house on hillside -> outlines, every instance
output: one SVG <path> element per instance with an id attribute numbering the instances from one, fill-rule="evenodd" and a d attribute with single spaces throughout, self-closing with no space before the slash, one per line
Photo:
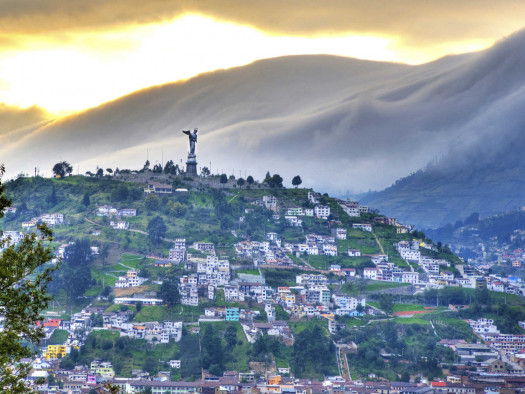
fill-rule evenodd
<path id="1" fill-rule="evenodd" d="M 144 190 L 145 195 L 146 194 L 152 194 L 150 193 L 159 194 L 171 194 L 173 193 L 173 189 L 171 185 L 159 183 L 160 182 L 150 182 Z"/>

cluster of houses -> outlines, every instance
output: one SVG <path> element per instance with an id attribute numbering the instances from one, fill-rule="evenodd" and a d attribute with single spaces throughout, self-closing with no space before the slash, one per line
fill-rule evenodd
<path id="1" fill-rule="evenodd" d="M 51 226 L 59 225 L 64 223 L 64 215 L 60 213 L 55 213 L 51 214 L 44 214 L 38 217 L 33 217 L 30 221 L 22 222 L 22 228 L 28 229 L 36 227 L 40 223 L 44 223 Z"/>
<path id="2" fill-rule="evenodd" d="M 255 266 L 258 266 L 266 264 L 270 265 L 289 266 L 294 266 L 296 265 L 291 258 L 286 255 L 287 251 L 281 247 L 281 242 L 276 233 L 268 233 L 267 238 L 269 240 L 263 242 L 255 241 L 242 241 L 235 244 L 236 255 L 240 258 L 252 259 Z"/>
<path id="3" fill-rule="evenodd" d="M 123 217 L 133 217 L 137 216 L 137 209 L 127 208 L 118 209 L 112 206 L 108 205 L 102 205 L 104 206 L 99 206 L 96 211 L 97 216 L 108 217 L 118 216 Z"/>
<path id="4" fill-rule="evenodd" d="M 359 202 L 355 201 L 348 201 L 338 200 L 338 204 L 348 216 L 353 217 L 359 217 L 362 215 L 360 214 L 365 214 L 369 212 L 369 210 L 368 206 L 363 206 L 359 205 Z"/>
<path id="5" fill-rule="evenodd" d="M 180 277 L 179 291 L 181 296 L 181 302 L 183 305 L 198 306 L 199 302 L 198 291 L 198 286 L 206 287 L 208 295 L 208 299 L 212 300 L 215 299 L 215 287 L 228 284 L 230 280 L 230 265 L 228 260 L 219 260 L 214 253 L 214 249 L 211 249 L 211 253 L 205 258 L 192 257 L 190 254 L 185 264 L 185 269 L 189 271 L 195 271 L 194 273 Z"/>
<path id="6" fill-rule="evenodd" d="M 139 323 L 133 322 L 124 322 L 118 327 L 113 327 L 113 329 L 120 329 L 120 336 L 127 336 L 132 339 L 144 339 L 151 343 L 162 344 L 169 343 L 170 339 L 179 342 L 182 335 L 182 322 L 165 321 L 161 323 L 155 321 L 151 322 L 145 322 Z"/>
<path id="7" fill-rule="evenodd" d="M 117 281 L 115 282 L 114 287 L 117 288 L 139 287 L 146 279 L 139 276 L 139 271 L 135 269 L 132 269 L 127 271 L 126 276 L 119 276 Z"/>
<path id="8" fill-rule="evenodd" d="M 523 353 L 525 352 L 525 335 L 521 334 L 504 334 L 494 325 L 494 321 L 491 319 L 479 319 L 477 320 L 469 320 L 469 323 L 474 332 L 493 350 L 500 354 L 508 357 Z M 525 326 L 525 322 L 520 322 L 522 326 Z"/>
<path id="9" fill-rule="evenodd" d="M 254 344 L 258 337 L 262 335 L 266 335 L 279 337 L 284 343 L 288 345 L 292 345 L 294 338 L 292 332 L 289 327 L 288 323 L 285 321 L 272 321 L 268 322 L 243 322 L 241 325 L 245 334 L 247 341 Z"/>

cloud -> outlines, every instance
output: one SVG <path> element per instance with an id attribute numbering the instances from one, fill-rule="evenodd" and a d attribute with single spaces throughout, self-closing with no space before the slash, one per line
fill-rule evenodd
<path id="1" fill-rule="evenodd" d="M 470 2 L 451 0 L 432 1 L 406 0 L 389 1 L 383 0 L 333 0 L 328 2 L 295 0 L 282 1 L 278 0 L 253 1 L 237 0 L 152 0 L 148 1 L 136 0 L 56 0 L 49 2 L 34 0 L 19 1 L 12 0 L 0 2 L 0 35 L 17 35 L 68 34 L 77 30 L 104 31 L 129 25 L 166 21 L 188 13 L 196 13 L 239 24 L 249 25 L 266 32 L 278 35 L 296 35 L 300 36 L 354 34 L 379 35 L 396 37 L 407 46 L 434 46 L 449 45 L 454 42 L 492 42 L 523 27 L 522 16 L 525 12 L 525 3 L 520 0 L 499 0 Z"/>

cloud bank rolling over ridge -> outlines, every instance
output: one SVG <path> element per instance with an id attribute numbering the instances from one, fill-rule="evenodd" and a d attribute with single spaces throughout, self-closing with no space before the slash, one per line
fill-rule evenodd
<path id="1" fill-rule="evenodd" d="M 200 166 L 212 164 L 212 171 L 221 170 L 228 173 L 242 169 L 260 179 L 267 171 L 279 173 L 289 182 L 294 175 L 300 174 L 306 186 L 338 194 L 384 188 L 396 180 L 418 170 L 437 158 L 448 157 L 440 166 L 460 168 L 470 165 L 466 159 L 479 151 L 494 152 L 505 142 L 516 141 L 520 143 L 525 117 L 522 110 L 525 99 L 525 33 L 521 32 L 481 53 L 449 57 L 420 66 L 373 62 L 327 56 L 296 56 L 263 60 L 244 67 L 205 74 L 187 81 L 150 88 L 44 126 L 16 141 L 11 140 L 0 146 L 0 155 L 11 176 L 22 170 L 30 172 L 35 165 L 48 170 L 60 158 L 81 167 L 82 172 L 95 167 L 140 167 L 145 160 L 147 148 L 151 162 L 160 161 L 162 149 L 164 160 L 185 158 L 188 140 L 180 131 L 194 126 L 201 129 L 197 151 Z"/>

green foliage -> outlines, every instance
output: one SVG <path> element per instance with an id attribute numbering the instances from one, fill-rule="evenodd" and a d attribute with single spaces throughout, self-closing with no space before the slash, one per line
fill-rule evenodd
<path id="1" fill-rule="evenodd" d="M 87 207 L 90 205 L 90 198 L 89 193 L 85 193 L 83 197 L 82 203 Z"/>
<path id="2" fill-rule="evenodd" d="M 205 327 L 201 342 L 201 364 L 204 369 L 213 369 L 214 374 L 221 377 L 224 366 L 223 352 L 221 340 L 213 325 L 210 324 Z"/>
<path id="3" fill-rule="evenodd" d="M 299 175 L 295 175 L 297 176 L 293 177 L 292 181 L 292 185 L 296 187 L 298 187 L 301 183 L 302 185 L 302 180 L 300 176 Z"/>
<path id="4" fill-rule="evenodd" d="M 178 175 L 180 174 L 180 170 L 177 164 L 176 166 L 171 159 L 165 164 L 163 171 L 165 174 Z"/>
<path id="5" fill-rule="evenodd" d="M 52 334 L 51 336 L 46 342 L 47 345 L 59 345 L 64 344 L 64 343 L 67 339 L 69 335 L 69 333 L 67 330 L 55 329 Z"/>
<path id="6" fill-rule="evenodd" d="M 155 194 L 151 193 L 146 196 L 145 201 L 145 206 L 148 211 L 155 211 L 159 208 L 160 204 L 160 200 L 158 196 Z"/>
<path id="7" fill-rule="evenodd" d="M 152 243 L 158 245 L 163 237 L 165 237 L 166 231 L 167 228 L 163 219 L 161 216 L 157 216 L 149 221 L 148 226 L 149 239 L 150 239 Z"/>
<path id="8" fill-rule="evenodd" d="M 393 312 L 394 305 L 393 303 L 393 299 L 392 295 L 386 294 L 382 294 L 379 299 L 380 305 L 380 309 L 384 311 L 385 313 L 390 314 Z"/>
<path id="9" fill-rule="evenodd" d="M 224 335 L 228 348 L 231 349 L 234 347 L 237 342 L 237 330 L 234 325 L 229 325 L 226 330 Z"/>
<path id="10" fill-rule="evenodd" d="M 52 170 L 54 174 L 58 177 L 63 178 L 65 177 L 66 173 L 70 175 L 73 171 L 73 167 L 67 162 L 66 161 L 62 161 L 62 162 L 57 163 L 53 166 Z"/>
<path id="11" fill-rule="evenodd" d="M 83 295 L 85 291 L 89 289 L 92 284 L 91 272 L 89 265 L 92 259 L 92 252 L 90 248 L 90 241 L 87 239 L 75 240 L 77 241 L 65 248 L 63 265 L 61 270 L 56 272 L 50 286 L 50 291 L 56 294 L 63 288 L 66 293 L 68 307 L 71 307 L 70 302 Z"/>
<path id="12" fill-rule="evenodd" d="M 2 242 L 1 247 L 7 247 L 0 256 L 0 308 L 4 317 L 3 329 L 0 333 L 0 387 L 7 392 L 28 392 L 23 380 L 29 373 L 30 365 L 19 363 L 22 358 L 31 356 L 32 348 L 27 343 L 37 344 L 43 336 L 42 329 L 35 326 L 41 312 L 46 307 L 51 297 L 47 291 L 47 286 L 51 278 L 51 274 L 56 268 L 44 268 L 45 264 L 52 259 L 53 255 L 49 244 L 52 240 L 52 233 L 46 226 L 39 226 L 39 232 L 28 235 L 16 246 L 7 246 Z M 0 181 L 0 217 L 4 216 L 2 211 L 10 204 L 3 194 L 4 188 Z M 5 169 L 0 165 L 0 179 Z"/>
<path id="13" fill-rule="evenodd" d="M 293 368 L 294 374 L 298 377 L 328 375 L 337 373 L 335 350 L 335 346 L 331 340 L 325 336 L 321 328 L 317 325 L 312 328 L 308 328 L 300 332 L 296 337 L 293 348 Z"/>
<path id="14" fill-rule="evenodd" d="M 129 190 L 127 186 L 123 184 L 121 184 L 111 192 L 111 200 L 113 201 L 120 202 L 124 201 L 128 198 L 129 194 Z"/>
<path id="15" fill-rule="evenodd" d="M 162 299 L 164 303 L 169 307 L 167 308 L 172 308 L 176 305 L 180 303 L 180 297 L 178 289 L 178 281 L 176 277 L 172 276 L 163 281 L 159 291 L 157 292 L 157 296 Z"/>
<path id="16" fill-rule="evenodd" d="M 269 187 L 274 188 L 282 188 L 283 186 L 283 178 L 278 174 L 274 174 L 274 175 L 270 177 L 269 178 L 267 173 L 267 177 L 264 181 Z"/>

